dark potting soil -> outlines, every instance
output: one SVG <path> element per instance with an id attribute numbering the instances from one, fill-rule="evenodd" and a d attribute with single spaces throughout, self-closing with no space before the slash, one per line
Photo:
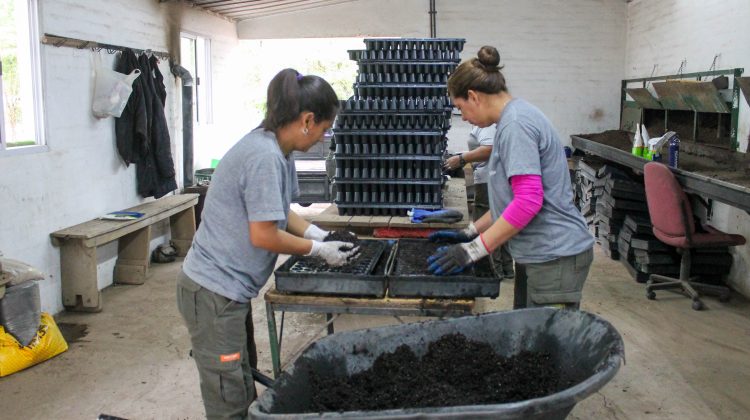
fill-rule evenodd
<path id="1" fill-rule="evenodd" d="M 359 244 L 360 240 L 356 235 L 351 232 L 343 230 L 339 230 L 335 231 L 331 231 L 324 239 L 325 242 L 332 241 L 340 241 L 350 243 L 354 243 L 355 247 Z"/>
<path id="2" fill-rule="evenodd" d="M 429 345 L 427 353 L 420 359 L 407 345 L 400 346 L 392 353 L 385 353 L 378 357 L 371 368 L 348 377 L 326 378 L 310 372 L 311 406 L 304 412 L 334 412 L 364 410 L 377 410 L 507 403 L 546 396 L 572 386 L 575 382 L 560 378 L 560 372 L 550 354 L 525 351 L 510 357 L 497 355 L 488 344 L 471 341 L 459 333 L 444 336 Z"/>
<path id="3" fill-rule="evenodd" d="M 437 243 L 426 241 L 414 241 L 400 240 L 396 257 L 395 274 L 404 275 L 432 274 L 428 269 L 427 259 L 431 256 L 436 253 L 438 248 L 447 245 L 444 243 Z"/>

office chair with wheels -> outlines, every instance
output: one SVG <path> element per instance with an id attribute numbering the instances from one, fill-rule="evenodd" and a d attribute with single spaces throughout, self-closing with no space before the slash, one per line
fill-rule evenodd
<path id="1" fill-rule="evenodd" d="M 702 226 L 702 231 L 696 230 L 692 209 L 687 196 L 670 169 L 662 163 L 650 162 L 644 166 L 644 175 L 647 203 L 654 234 L 661 242 L 676 247 L 681 256 L 680 273 L 679 279 L 655 274 L 650 274 L 646 290 L 648 299 L 655 299 L 655 290 L 670 289 L 679 289 L 687 294 L 692 300 L 692 309 L 697 310 L 704 308 L 698 292 L 718 296 L 722 302 L 728 300 L 730 291 L 727 287 L 706 284 L 697 282 L 697 277 L 690 277 L 691 259 L 691 249 L 698 248 L 744 245 L 746 240 L 743 236 L 721 232 L 707 225 Z"/>

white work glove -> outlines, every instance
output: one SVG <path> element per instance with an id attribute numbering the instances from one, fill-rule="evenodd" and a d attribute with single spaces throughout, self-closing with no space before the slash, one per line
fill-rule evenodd
<path id="1" fill-rule="evenodd" d="M 341 266 L 347 263 L 349 259 L 357 254 L 359 250 L 359 248 L 350 243 L 338 241 L 320 242 L 322 241 L 312 240 L 312 247 L 310 252 L 305 256 L 314 256 L 323 258 L 327 264 L 333 267 Z"/>
<path id="2" fill-rule="evenodd" d="M 322 229 L 311 223 L 306 229 L 303 235 L 304 238 L 307 239 L 319 241 L 323 241 L 330 232 Z"/>

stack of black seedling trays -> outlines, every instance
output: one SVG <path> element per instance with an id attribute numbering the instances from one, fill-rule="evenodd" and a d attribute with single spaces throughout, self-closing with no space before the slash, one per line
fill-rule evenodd
<path id="1" fill-rule="evenodd" d="M 651 274 L 658 274 L 675 278 L 679 278 L 681 257 L 675 248 L 663 243 L 654 236 L 651 223 L 648 217 L 627 215 L 618 238 L 618 245 L 622 261 L 635 281 L 642 283 L 646 282 Z M 729 273 L 733 260 L 727 246 L 722 247 L 691 249 L 691 276 L 699 276 L 698 282 L 719 285 L 723 284 L 723 278 Z"/>
<path id="2" fill-rule="evenodd" d="M 574 186 L 575 198 L 575 203 L 582 214 L 592 235 L 598 237 L 598 219 L 596 216 L 596 207 L 597 201 L 603 192 L 604 180 L 599 178 L 597 172 L 604 164 L 598 158 L 588 156 L 583 159 L 578 160 L 577 165 L 575 178 L 576 182 Z"/>
<path id="3" fill-rule="evenodd" d="M 366 49 L 349 51 L 350 58 L 358 62 L 359 71 L 354 87 L 354 96 L 343 102 L 335 125 L 334 152 L 336 170 L 334 175 L 335 199 L 340 215 L 380 215 L 403 216 L 411 208 L 442 209 L 443 161 L 447 144 L 445 134 L 450 127 L 451 105 L 446 89 L 447 79 L 460 61 L 459 55 L 464 45 L 464 39 L 399 39 L 365 39 Z"/>
<path id="4" fill-rule="evenodd" d="M 609 164 L 603 166 L 597 171 L 602 181 L 601 191 L 596 206 L 597 238 L 606 255 L 615 260 L 620 258 L 618 236 L 623 226 L 626 215 L 630 215 L 648 219 L 648 211 L 644 189 L 642 181 L 632 176 L 627 172 Z"/>

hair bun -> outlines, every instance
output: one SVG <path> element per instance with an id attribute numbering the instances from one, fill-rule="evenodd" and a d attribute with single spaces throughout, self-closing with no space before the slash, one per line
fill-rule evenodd
<path id="1" fill-rule="evenodd" d="M 500 55 L 496 48 L 491 46 L 482 46 L 477 54 L 478 62 L 488 71 L 499 71 Z"/>

